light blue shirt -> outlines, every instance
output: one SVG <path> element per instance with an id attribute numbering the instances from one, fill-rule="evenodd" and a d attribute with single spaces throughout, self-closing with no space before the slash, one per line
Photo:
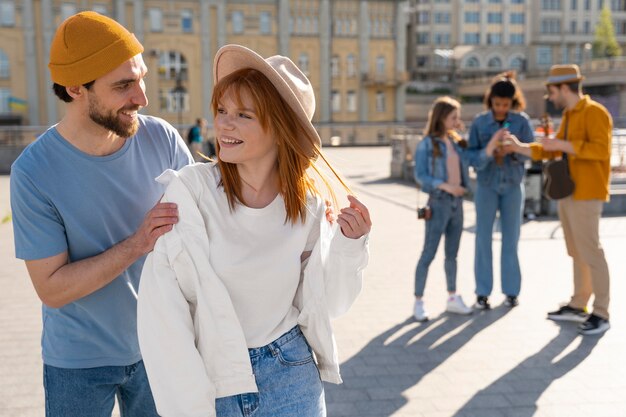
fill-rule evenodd
<path id="1" fill-rule="evenodd" d="M 146 214 L 156 203 L 165 191 L 154 179 L 166 169 L 178 169 L 192 162 L 187 146 L 174 128 L 160 119 L 139 115 L 139 129 L 136 135 L 126 141 L 123 147 L 111 155 L 99 157 L 86 154 L 69 143 L 52 127 L 26 148 L 12 166 L 11 177 L 11 202 L 15 239 L 16 257 L 26 260 L 42 259 L 67 251 L 71 262 L 95 256 L 130 236 L 138 229 Z M 140 274 L 145 257 L 142 257 L 105 287 L 58 309 L 43 306 L 43 323 L 42 346 L 44 364 L 64 368 L 82 368 L 129 365 L 141 360 L 136 331 L 136 308 Z"/>

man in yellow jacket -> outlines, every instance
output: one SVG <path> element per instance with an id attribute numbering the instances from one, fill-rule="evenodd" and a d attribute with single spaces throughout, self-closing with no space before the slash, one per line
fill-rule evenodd
<path id="1" fill-rule="evenodd" d="M 604 202 L 609 200 L 609 187 L 612 128 L 612 118 L 605 108 L 582 93 L 581 82 L 583 78 L 577 65 L 556 65 L 551 68 L 547 82 L 548 98 L 557 108 L 564 108 L 562 123 L 554 139 L 547 138 L 539 142 L 529 144 L 521 143 L 514 137 L 510 138 L 510 150 L 529 156 L 534 160 L 551 159 L 563 156 L 567 158 L 570 175 L 575 185 L 573 194 L 558 201 L 558 212 L 563 230 L 568 253 L 573 259 L 574 281 L 574 293 L 568 304 L 547 315 L 551 320 L 580 322 L 579 332 L 584 335 L 598 334 L 610 329 L 609 318 L 610 282 L 608 266 L 599 239 L 599 222 Z M 595 296 L 592 313 L 587 315 L 587 304 L 592 294 Z"/>

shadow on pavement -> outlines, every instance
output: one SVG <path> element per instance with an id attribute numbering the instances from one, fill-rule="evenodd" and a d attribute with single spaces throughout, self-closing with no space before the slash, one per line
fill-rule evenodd
<path id="1" fill-rule="evenodd" d="M 476 335 L 506 315 L 511 309 L 500 305 L 490 311 L 476 312 L 469 316 L 462 316 L 445 313 L 425 323 L 416 323 L 412 317 L 392 327 L 375 338 L 353 357 L 341 365 L 342 375 L 345 382 L 341 385 L 325 384 L 328 416 L 389 416 L 406 404 L 407 400 L 403 392 L 419 383 L 423 378 L 442 364 Z"/>
<path id="2" fill-rule="evenodd" d="M 476 393 L 453 417 L 484 417 L 486 409 L 500 408 L 504 410 L 515 408 L 515 417 L 533 417 L 537 411 L 537 401 L 555 380 L 562 377 L 575 368 L 588 356 L 597 344 L 602 335 L 582 337 L 578 335 L 575 324 L 570 323 L 557 323 L 560 327 L 559 333 L 539 351 L 523 361 L 510 371 L 484 389 Z M 581 338 L 580 344 L 561 358 L 557 359 L 577 338 Z M 510 403 L 502 403 L 502 392 Z M 494 403 L 494 400 L 500 400 L 500 404 Z M 566 393 L 562 395 L 572 395 Z"/>

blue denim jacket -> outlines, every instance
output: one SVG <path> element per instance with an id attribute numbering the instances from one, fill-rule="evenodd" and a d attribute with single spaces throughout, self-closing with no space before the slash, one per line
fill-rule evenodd
<path id="1" fill-rule="evenodd" d="M 502 165 L 497 164 L 494 157 L 488 157 L 484 150 L 495 132 L 502 127 L 494 118 L 492 111 L 486 111 L 476 116 L 471 126 L 469 138 L 469 145 L 465 153 L 469 165 L 476 170 L 478 184 L 494 188 L 501 186 L 513 186 L 521 183 L 525 172 L 524 163 L 528 158 L 518 154 L 507 154 Z M 528 116 L 524 113 L 509 112 L 504 122 L 509 124 L 508 130 L 522 142 L 529 143 L 534 141 L 534 136 Z"/>
<path id="2" fill-rule="evenodd" d="M 439 138 L 433 138 L 432 141 L 430 136 L 425 136 L 417 145 L 414 157 L 415 165 L 415 172 L 414 170 L 415 179 L 425 193 L 444 192 L 436 187 L 446 182 L 448 178 L 446 163 L 447 153 L 447 148 L 444 142 Z M 466 150 L 462 148 L 457 144 L 453 142 L 456 152 L 458 153 L 461 164 L 460 170 L 461 174 L 461 185 L 468 190 L 470 182 L 469 183 L 468 167 L 463 154 Z M 433 165 L 433 140 L 437 142 L 443 156 L 435 158 Z"/>

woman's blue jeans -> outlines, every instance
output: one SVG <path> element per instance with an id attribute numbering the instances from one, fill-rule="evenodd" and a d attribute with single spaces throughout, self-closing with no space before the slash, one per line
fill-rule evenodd
<path id="1" fill-rule="evenodd" d="M 415 295 L 419 297 L 423 296 L 428 270 L 436 254 L 442 235 L 446 235 L 444 249 L 445 255 L 444 266 L 448 292 L 456 292 L 457 258 L 461 236 L 463 229 L 463 216 L 462 197 L 456 197 L 444 192 L 438 191 L 430 195 L 429 204 L 432 210 L 432 218 L 426 222 L 426 230 L 423 249 L 415 271 Z"/>
<path id="2" fill-rule="evenodd" d="M 258 348 L 249 349 L 249 354 L 254 374 L 259 392 L 242 394 L 216 399 L 216 411 L 217 417 L 243 417 L 247 416 L 262 417 L 326 417 L 324 392 L 318 369 L 314 361 L 311 349 L 297 326 L 266 346 Z"/>
<path id="3" fill-rule="evenodd" d="M 478 184 L 475 195 L 476 224 L 475 263 L 476 296 L 490 296 L 493 286 L 493 264 L 492 253 L 493 229 L 497 210 L 500 214 L 502 243 L 501 248 L 501 287 L 504 294 L 510 296 L 519 296 L 521 284 L 521 275 L 518 254 L 518 246 L 523 208 L 524 194 L 522 184 L 494 189 Z"/>

